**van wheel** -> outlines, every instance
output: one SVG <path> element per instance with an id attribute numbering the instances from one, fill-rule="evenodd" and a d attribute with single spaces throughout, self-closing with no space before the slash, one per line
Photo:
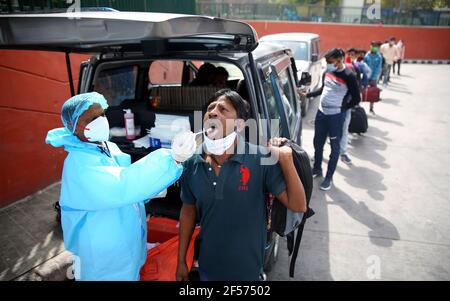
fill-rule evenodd
<path id="1" fill-rule="evenodd" d="M 273 232 L 272 235 L 272 245 L 268 260 L 267 259 L 267 263 L 265 269 L 266 272 L 270 272 L 273 268 L 278 259 L 279 243 L 280 236 L 277 233 Z"/>

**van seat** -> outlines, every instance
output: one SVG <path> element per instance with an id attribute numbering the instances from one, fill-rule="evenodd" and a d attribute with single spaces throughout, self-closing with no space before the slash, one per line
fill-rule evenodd
<path id="1" fill-rule="evenodd" d="M 160 102 L 159 109 L 164 110 L 185 111 L 189 111 L 202 110 L 203 108 L 218 89 L 219 88 L 213 87 L 181 87 L 179 86 L 175 87 L 161 86 L 153 87 L 150 95 L 153 97 L 160 96 Z"/>

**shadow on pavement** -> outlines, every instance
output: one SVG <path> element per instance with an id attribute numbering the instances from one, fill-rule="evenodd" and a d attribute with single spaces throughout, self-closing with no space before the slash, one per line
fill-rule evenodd
<path id="1" fill-rule="evenodd" d="M 369 161 L 374 164 L 379 166 L 384 169 L 388 169 L 392 166 L 386 163 L 386 158 L 378 152 L 386 150 L 387 144 L 381 140 L 376 138 L 376 131 L 371 130 L 366 136 L 359 136 L 355 135 L 352 139 L 349 139 L 349 145 L 352 147 L 350 152 L 351 156 L 357 157 L 361 160 Z M 390 139 L 382 135 L 383 139 L 389 140 Z M 377 133 L 382 134 L 383 133 Z"/>
<path id="2" fill-rule="evenodd" d="M 401 77 L 415 79 L 415 77 L 408 75 L 402 74 L 400 76 L 398 75 L 395 76 L 399 77 L 397 76 Z"/>
<path id="3" fill-rule="evenodd" d="M 402 126 L 403 128 L 404 124 L 401 122 L 389 119 L 385 117 L 383 117 L 379 115 L 369 115 L 369 129 L 370 127 L 370 120 L 372 119 L 383 122 L 393 124 L 398 126 Z"/>
<path id="4" fill-rule="evenodd" d="M 331 205 L 335 205 L 340 207 L 351 217 L 355 220 L 366 226 L 370 229 L 368 233 L 372 244 L 384 247 L 391 247 L 394 240 L 399 240 L 400 236 L 398 231 L 394 224 L 393 224 L 388 220 L 372 211 L 368 208 L 364 201 L 357 201 L 347 194 L 335 186 L 327 195 L 333 200 L 327 204 Z"/>
<path id="5" fill-rule="evenodd" d="M 383 104 L 387 104 L 397 106 L 401 106 L 399 105 L 400 101 L 401 100 L 390 98 L 382 98 L 381 101 Z"/>
<path id="6" fill-rule="evenodd" d="M 380 201 L 384 201 L 384 196 L 382 192 L 387 191 L 387 187 L 383 183 L 384 176 L 377 172 L 365 167 L 356 166 L 354 163 L 349 169 L 345 169 L 338 166 L 336 172 L 340 174 L 345 177 L 345 182 L 347 182 L 350 186 L 361 189 L 366 190 L 369 195 L 375 200 Z"/>
<path id="7" fill-rule="evenodd" d="M 392 139 L 388 137 L 389 135 L 389 131 L 383 131 L 376 127 L 370 127 L 366 136 L 372 137 L 379 138 L 379 140 L 387 141 L 388 142 L 392 142 Z M 387 147 L 383 148 L 386 149 L 386 148 Z"/>
<path id="8" fill-rule="evenodd" d="M 408 91 L 410 90 L 403 89 L 400 87 L 396 87 L 392 85 L 391 85 L 386 89 L 389 89 L 389 91 L 400 93 L 411 95 L 412 95 L 412 92 Z"/>
<path id="9" fill-rule="evenodd" d="M 60 184 L 50 186 L 50 187 L 33 195 L 28 199 L 16 203 L 0 211 L 0 227 L 2 230 L 0 236 L 0 253 L 2 254 L 0 258 L 0 280 L 12 280 L 18 277 L 51 258 L 56 256 L 64 251 L 61 228 L 56 221 L 56 214 L 53 208 L 53 203 L 59 199 Z"/>

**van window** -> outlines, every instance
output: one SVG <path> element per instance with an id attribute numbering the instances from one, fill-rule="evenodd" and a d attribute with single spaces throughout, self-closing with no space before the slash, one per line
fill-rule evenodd
<path id="1" fill-rule="evenodd" d="M 103 95 L 106 99 L 109 105 L 116 106 L 120 104 L 123 100 L 128 99 L 135 99 L 136 85 L 136 81 L 138 70 L 138 66 L 126 66 L 117 68 L 101 70 L 96 79 L 94 85 L 94 91 L 95 91 Z"/>
<path id="2" fill-rule="evenodd" d="M 197 68 L 196 72 L 196 76 L 194 80 L 189 83 L 189 85 L 194 86 L 214 86 L 219 89 L 224 88 L 230 88 L 234 90 L 236 89 L 237 82 L 241 79 L 243 79 L 243 74 L 241 70 L 235 65 L 229 63 L 223 62 L 206 62 L 192 61 L 192 64 Z"/>
<path id="3" fill-rule="evenodd" d="M 289 68 L 287 68 L 278 74 L 278 81 L 280 88 L 280 94 L 288 124 L 289 126 L 291 137 L 295 134 L 294 132 L 296 127 L 297 121 L 299 117 L 299 110 L 298 106 L 297 99 L 294 88 L 292 84 L 292 76 Z"/>
<path id="4" fill-rule="evenodd" d="M 241 70 L 235 65 L 227 63 L 215 63 L 213 64 L 217 67 L 222 67 L 226 69 L 229 74 L 228 80 L 238 80 L 243 78 L 243 74 Z"/>
<path id="5" fill-rule="evenodd" d="M 308 46 L 306 42 L 288 41 L 284 41 L 280 42 L 282 45 L 286 46 L 292 50 L 293 54 L 295 60 L 299 60 L 308 61 Z"/>
<path id="6" fill-rule="evenodd" d="M 276 129 L 271 128 L 271 137 L 280 136 L 281 131 L 280 130 L 281 126 L 280 117 L 280 113 L 277 104 L 275 96 L 275 91 L 270 78 L 266 78 L 263 83 L 263 88 L 266 101 L 267 104 L 268 116 L 270 120 L 270 124 L 272 124 L 272 120 L 277 120 L 280 122 L 278 128 Z"/>
<path id="7" fill-rule="evenodd" d="M 149 80 L 152 85 L 180 85 L 182 80 L 182 74 L 184 65 L 182 61 L 159 60 L 154 62 L 150 65 L 149 72 Z"/>

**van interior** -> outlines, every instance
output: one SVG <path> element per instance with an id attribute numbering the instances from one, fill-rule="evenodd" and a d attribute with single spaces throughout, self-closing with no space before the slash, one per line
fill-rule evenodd
<path id="1" fill-rule="evenodd" d="M 201 131 L 201 123 L 194 125 L 194 112 L 197 111 L 197 118 L 203 119 L 204 108 L 215 92 L 223 88 L 229 88 L 238 92 L 244 99 L 248 99 L 249 94 L 245 85 L 244 75 L 238 67 L 230 63 L 213 61 L 168 60 L 141 61 L 107 62 L 98 64 L 93 78 L 91 90 L 103 94 L 108 101 L 109 107 L 105 112 L 110 124 L 111 141 L 117 144 L 123 152 L 130 154 L 133 163 L 161 146 L 169 149 L 172 138 L 180 131 L 189 130 L 196 132 Z M 155 198 L 146 205 L 147 213 L 152 216 L 161 216 L 178 219 L 181 206 L 179 182 L 167 189 L 165 197 Z M 136 138 L 132 141 L 125 138 L 124 121 L 124 109 L 131 109 L 134 115 L 134 120 L 136 131 Z M 149 136 L 160 140 L 158 145 L 151 144 Z M 224 74 L 223 70 L 229 75 L 218 79 L 215 75 L 220 73 Z"/>

